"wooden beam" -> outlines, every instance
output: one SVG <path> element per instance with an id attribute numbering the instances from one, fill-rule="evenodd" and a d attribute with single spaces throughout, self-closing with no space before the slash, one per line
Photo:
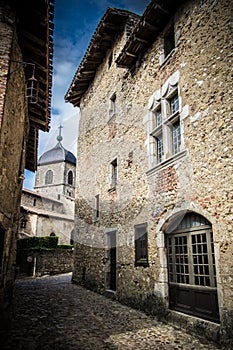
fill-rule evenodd
<path id="1" fill-rule="evenodd" d="M 154 8 L 156 9 L 160 9 L 159 10 L 167 15 L 169 14 L 169 11 L 165 9 L 161 6 L 159 4 L 155 4 Z"/>
<path id="2" fill-rule="evenodd" d="M 154 31 L 158 29 L 157 27 L 149 23 L 145 20 L 143 22 L 143 26 L 145 26 L 150 29 Z"/>
<path id="3" fill-rule="evenodd" d="M 136 36 L 134 37 L 135 39 L 136 40 L 142 43 L 149 44 L 149 42 L 147 40 L 140 38 Z"/>
<path id="4" fill-rule="evenodd" d="M 137 58 L 136 57 L 138 56 L 134 54 L 127 51 L 124 53 L 128 56 Z"/>

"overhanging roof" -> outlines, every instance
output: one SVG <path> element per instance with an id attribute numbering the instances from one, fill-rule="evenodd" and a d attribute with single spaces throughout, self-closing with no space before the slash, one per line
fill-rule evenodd
<path id="1" fill-rule="evenodd" d="M 30 170 L 34 171 L 36 167 L 38 136 L 38 129 L 44 131 L 48 131 L 51 117 L 51 91 L 52 87 L 53 55 L 54 5 L 55 0 L 17 0 L 15 2 L 17 22 L 17 33 L 22 54 L 23 61 L 29 63 L 35 64 L 35 77 L 39 83 L 39 88 L 38 103 L 34 104 L 29 104 L 30 131 L 29 135 L 26 168 Z M 30 77 L 32 72 L 28 70 L 27 65 L 25 69 L 26 78 Z"/>
<path id="2" fill-rule="evenodd" d="M 83 95 L 85 93 L 94 77 L 99 66 L 102 63 L 107 51 L 107 50 L 111 48 L 116 38 L 116 36 L 123 28 L 126 22 L 129 17 L 133 17 L 138 20 L 139 16 L 131 12 L 114 8 L 108 8 L 105 14 L 102 18 L 92 38 L 85 54 L 82 60 L 67 92 L 65 96 L 65 101 L 70 102 L 75 106 L 80 106 L 80 102 Z"/>
<path id="3" fill-rule="evenodd" d="M 129 38 L 126 43 L 122 51 L 116 60 L 117 67 L 128 68 L 132 67 L 145 51 L 151 46 L 159 32 L 162 30 L 167 23 L 169 19 L 173 16 L 175 11 L 180 5 L 184 1 L 180 0 L 152 0 L 146 9 L 144 13 L 138 22 Z"/>

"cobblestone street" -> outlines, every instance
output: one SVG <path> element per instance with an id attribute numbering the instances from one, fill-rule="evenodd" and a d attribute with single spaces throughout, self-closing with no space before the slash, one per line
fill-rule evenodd
<path id="1" fill-rule="evenodd" d="M 64 274 L 50 277 L 21 279 L 16 279 L 15 286 L 13 308 L 13 321 L 10 329 L 1 336 L 1 349 L 22 350 L 46 350 L 50 349 L 57 350 L 91 350 L 136 350 L 141 349 L 145 350 L 154 349 L 193 349 L 197 350 L 204 349 L 219 349 L 210 343 L 205 344 L 190 335 L 163 324 L 147 316 L 142 312 L 132 309 L 72 283 L 70 274 Z"/>

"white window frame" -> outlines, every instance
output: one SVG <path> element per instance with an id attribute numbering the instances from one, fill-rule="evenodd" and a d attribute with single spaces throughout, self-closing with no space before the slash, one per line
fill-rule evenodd
<path id="1" fill-rule="evenodd" d="M 180 95 L 179 78 L 179 72 L 177 71 L 166 81 L 164 85 L 151 96 L 148 105 L 149 112 L 147 121 L 149 134 L 148 137 L 148 150 L 149 168 L 148 173 L 152 169 L 160 167 L 169 162 L 172 162 L 186 154 L 183 137 L 183 128 L 182 121 L 183 115 L 182 100 Z M 171 112 L 171 101 L 177 94 L 177 98 L 175 102 L 176 109 Z M 157 113 L 161 110 L 162 116 L 162 121 L 158 126 L 157 119 Z M 179 123 L 178 131 L 177 135 L 173 135 L 175 131 L 174 126 Z M 162 139 L 162 153 L 159 148 L 160 144 L 157 140 Z M 174 136 L 178 137 L 178 144 L 175 143 Z"/>

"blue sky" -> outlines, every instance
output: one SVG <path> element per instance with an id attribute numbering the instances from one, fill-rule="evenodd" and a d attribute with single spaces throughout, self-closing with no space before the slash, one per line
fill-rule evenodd
<path id="1" fill-rule="evenodd" d="M 100 20 L 108 7 L 114 7 L 128 10 L 139 14 L 143 13 L 150 0 L 140 0 L 136 1 L 128 0 L 55 0 L 54 41 L 53 74 L 52 103 L 52 111 L 50 128 L 50 132 L 39 132 L 39 137 L 38 158 L 42 154 L 56 145 L 56 138 L 58 134 L 58 127 L 62 125 L 63 146 L 77 156 L 77 139 L 78 129 L 79 109 L 64 101 L 64 97 L 69 87 L 73 77 L 86 50 L 93 34 Z M 25 170 L 24 188 L 33 189 L 34 185 L 35 174 Z"/>

